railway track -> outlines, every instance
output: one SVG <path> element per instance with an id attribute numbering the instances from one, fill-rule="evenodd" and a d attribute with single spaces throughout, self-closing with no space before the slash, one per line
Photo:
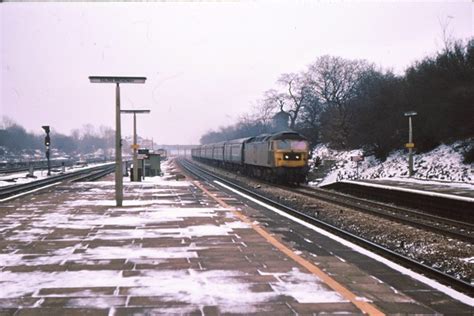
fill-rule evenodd
<path id="1" fill-rule="evenodd" d="M 369 183 L 360 182 L 360 183 L 349 181 L 340 181 L 324 186 L 324 188 L 329 190 L 347 194 L 351 196 L 357 197 L 374 201 L 376 200 L 383 203 L 395 203 L 399 206 L 438 216 L 442 218 L 449 218 L 461 222 L 466 222 L 474 226 L 474 219 L 473 215 L 474 209 L 474 204 L 471 199 L 466 197 L 448 198 L 444 197 L 442 193 L 436 193 L 418 194 L 409 189 L 403 188 L 395 190 L 386 189 Z"/>
<path id="2" fill-rule="evenodd" d="M 34 161 L 19 162 L 17 166 L 11 167 L 0 167 L 0 175 L 5 175 L 20 172 L 25 172 L 29 171 L 31 165 L 35 171 L 42 170 L 47 170 L 47 161 L 36 161 L 32 160 Z M 74 166 L 73 165 L 79 161 L 76 159 L 71 159 L 63 161 L 51 160 L 51 167 L 52 169 L 56 168 L 60 168 L 64 165 L 66 167 Z M 102 159 L 87 159 L 83 161 L 87 164 L 94 163 L 101 163 L 105 161 Z"/>
<path id="3" fill-rule="evenodd" d="M 230 180 L 214 174 L 185 160 L 179 160 L 178 164 L 185 170 L 196 177 L 211 181 L 217 180 L 232 188 L 252 197 L 269 205 L 277 208 L 295 217 L 313 225 L 320 227 L 334 234 L 352 242 L 362 247 L 415 271 L 438 281 L 455 289 L 463 292 L 471 296 L 474 294 L 474 289 L 473 285 L 463 280 L 458 279 L 451 275 L 433 268 L 401 254 L 366 239 L 360 237 L 349 232 L 327 223 L 319 219 L 304 212 L 295 209 L 258 193 L 253 190 L 244 187 Z"/>
<path id="4" fill-rule="evenodd" d="M 7 200 L 19 195 L 24 195 L 31 192 L 35 192 L 41 189 L 47 188 L 53 185 L 67 180 L 76 181 L 91 181 L 102 177 L 112 172 L 113 172 L 115 164 L 113 163 L 103 165 L 57 175 L 51 176 L 47 178 L 26 183 L 11 185 L 0 187 L 0 202 Z"/>
<path id="5" fill-rule="evenodd" d="M 0 174 L 6 175 L 9 174 L 21 172 L 25 172 L 29 171 L 30 167 L 28 166 L 19 166 L 21 167 L 4 168 L 0 168 Z M 47 165 L 43 164 L 39 164 L 41 165 L 33 165 L 33 170 L 37 171 L 38 170 L 47 170 Z M 52 163 L 51 166 L 52 169 L 62 167 L 62 163 Z M 72 163 L 69 163 L 64 165 L 68 167 L 72 165 Z"/>
<path id="6" fill-rule="evenodd" d="M 324 189 L 314 188 L 305 186 L 298 188 L 290 188 L 284 187 L 286 190 L 312 198 L 320 199 L 321 200 L 343 206 L 362 212 L 374 215 L 404 224 L 423 229 L 469 242 L 474 243 L 474 225 L 468 223 L 442 217 L 411 209 L 356 197 L 338 192 Z"/>

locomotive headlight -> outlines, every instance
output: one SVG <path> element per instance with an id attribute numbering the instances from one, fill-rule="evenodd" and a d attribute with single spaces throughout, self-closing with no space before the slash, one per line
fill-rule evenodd
<path id="1" fill-rule="evenodd" d="M 301 158 L 299 157 L 301 156 L 297 155 L 294 157 L 298 160 Z"/>
<path id="2" fill-rule="evenodd" d="M 287 155 L 283 156 L 286 158 L 284 159 L 289 159 L 289 156 Z"/>

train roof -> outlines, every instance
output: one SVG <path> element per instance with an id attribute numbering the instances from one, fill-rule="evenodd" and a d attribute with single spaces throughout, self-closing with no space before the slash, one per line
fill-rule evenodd
<path id="1" fill-rule="evenodd" d="M 244 137 L 246 138 L 235 139 L 224 142 L 227 144 L 241 144 L 246 142 L 254 138 L 255 137 Z"/>
<path id="2" fill-rule="evenodd" d="M 306 137 L 305 137 L 299 133 L 294 131 L 289 130 L 287 131 L 283 131 L 273 134 L 272 133 L 271 139 L 275 140 L 282 139 L 291 139 L 302 140 L 306 140 Z"/>
<path id="3" fill-rule="evenodd" d="M 301 140 L 306 140 L 306 138 L 300 134 L 294 131 L 288 130 L 290 131 L 283 131 L 271 134 L 262 134 L 253 138 L 253 139 L 248 142 L 259 142 L 271 140 L 282 140 L 286 139 Z"/>
<path id="4" fill-rule="evenodd" d="M 252 137 L 248 137 L 237 139 L 230 140 L 226 141 L 222 141 L 217 143 L 203 144 L 198 147 L 212 147 L 217 145 L 234 144 L 239 144 L 255 142 L 259 142 L 271 140 L 281 140 L 285 139 L 302 140 L 306 140 L 306 138 L 297 132 L 289 130 L 285 131 L 281 131 L 276 133 L 267 133 Z"/>

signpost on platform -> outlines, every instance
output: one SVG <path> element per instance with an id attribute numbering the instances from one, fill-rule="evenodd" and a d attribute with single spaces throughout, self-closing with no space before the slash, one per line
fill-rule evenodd
<path id="1" fill-rule="evenodd" d="M 417 115 L 417 112 L 413 111 L 410 111 L 403 114 L 407 117 L 408 117 L 409 123 L 409 138 L 408 143 L 404 146 L 409 149 L 408 150 L 409 152 L 408 157 L 409 177 L 412 177 L 414 173 L 413 166 L 413 152 L 412 152 L 415 145 L 413 142 L 412 135 L 412 117 Z"/>
<path id="2" fill-rule="evenodd" d="M 137 151 L 139 147 L 137 143 L 136 121 L 136 114 L 139 113 L 143 113 L 142 114 L 152 112 L 149 110 L 121 110 L 121 113 L 126 113 L 131 114 L 133 113 L 133 146 L 132 144 L 133 152 L 133 181 L 136 182 L 138 181 L 138 162 Z M 144 171 L 142 168 L 142 173 L 144 173 Z"/>
<path id="3" fill-rule="evenodd" d="M 149 149 L 145 148 L 141 148 L 143 149 L 138 149 L 138 159 L 140 159 L 142 164 L 142 178 L 144 181 L 146 172 L 145 168 L 146 168 L 145 160 L 149 158 Z"/>
<path id="4" fill-rule="evenodd" d="M 364 161 L 364 156 L 360 155 L 356 155 L 358 156 L 351 156 L 351 161 L 357 162 L 356 163 L 356 179 L 360 178 L 359 177 L 359 173 L 358 171 L 359 163 L 360 161 Z"/>
<path id="5" fill-rule="evenodd" d="M 116 204 L 118 207 L 122 206 L 123 200 L 123 172 L 122 168 L 121 135 L 120 104 L 120 83 L 131 83 L 142 84 L 146 82 L 146 77 L 127 77 L 105 76 L 88 76 L 91 83 L 116 83 L 116 126 L 115 149 L 115 158 L 116 163 L 115 170 L 115 186 Z"/>

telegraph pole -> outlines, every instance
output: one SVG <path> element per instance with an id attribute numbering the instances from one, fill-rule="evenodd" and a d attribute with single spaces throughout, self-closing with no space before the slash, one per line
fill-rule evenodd
<path id="1" fill-rule="evenodd" d="M 119 208 L 123 203 L 123 177 L 122 154 L 121 150 L 122 146 L 121 141 L 121 132 L 120 109 L 120 83 L 138 83 L 142 84 L 146 82 L 146 77 L 126 77 L 104 76 L 88 76 L 91 83 L 116 83 L 116 126 L 115 149 L 115 163 L 116 161 L 115 169 L 115 186 L 116 204 Z"/>

